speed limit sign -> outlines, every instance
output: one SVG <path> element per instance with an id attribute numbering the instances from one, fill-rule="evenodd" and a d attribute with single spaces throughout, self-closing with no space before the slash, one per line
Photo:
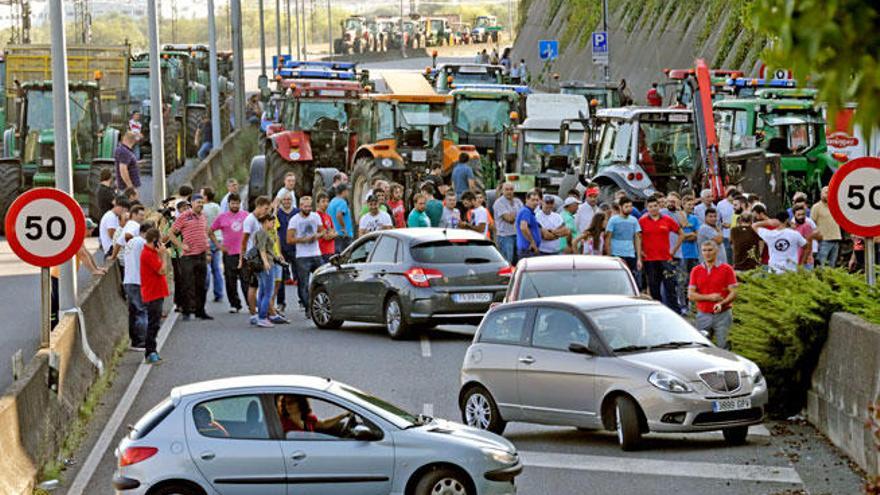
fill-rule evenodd
<path id="1" fill-rule="evenodd" d="M 75 199 L 61 190 L 50 188 L 35 188 L 24 193 L 14 200 L 7 213 L 5 227 L 10 247 L 17 256 L 29 264 L 45 268 L 62 264 L 75 255 L 82 245 L 86 232 L 85 218 L 82 209 Z"/>
<path id="2" fill-rule="evenodd" d="M 852 234 L 868 238 L 880 236 L 880 159 L 873 157 L 863 157 L 852 160 L 840 167 L 834 174 L 830 182 L 828 200 L 830 212 L 839 225 Z"/>

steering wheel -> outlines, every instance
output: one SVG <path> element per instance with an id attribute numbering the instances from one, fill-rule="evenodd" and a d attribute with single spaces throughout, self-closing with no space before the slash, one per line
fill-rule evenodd
<path id="1" fill-rule="evenodd" d="M 350 436 L 352 430 L 356 424 L 356 419 L 354 413 L 349 413 L 344 417 L 338 423 L 341 435 L 346 437 Z"/>

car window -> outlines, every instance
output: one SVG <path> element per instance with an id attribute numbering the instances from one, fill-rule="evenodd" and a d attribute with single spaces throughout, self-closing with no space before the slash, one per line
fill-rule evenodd
<path id="1" fill-rule="evenodd" d="M 137 440 L 146 436 L 168 416 L 173 411 L 175 407 L 173 403 L 170 399 L 166 399 L 152 409 L 139 420 L 131 429 L 128 437 L 133 440 Z"/>
<path id="2" fill-rule="evenodd" d="M 335 403 L 322 399 L 299 394 L 280 394 L 275 396 L 275 402 L 284 439 L 289 440 L 338 440 L 351 439 L 351 429 L 358 425 L 364 425 L 374 430 L 379 431 L 377 427 L 359 415 Z"/>
<path id="3" fill-rule="evenodd" d="M 638 295 L 625 268 L 610 270 L 567 270 L 529 271 L 523 272 L 520 279 L 518 300 L 567 295 L 577 295 L 600 294 L 634 296 Z"/>
<path id="4" fill-rule="evenodd" d="M 480 342 L 512 344 L 517 344 L 522 342 L 525 325 L 529 310 L 528 308 L 521 308 L 521 309 L 498 311 L 491 313 L 483 324 L 480 330 Z"/>
<path id="5" fill-rule="evenodd" d="M 194 407 L 192 413 L 194 423 L 198 432 L 204 436 L 218 438 L 243 439 L 269 439 L 270 437 L 259 396 L 255 395 L 229 397 L 203 402 Z"/>
<path id="6" fill-rule="evenodd" d="M 395 263 L 396 255 L 399 243 L 397 239 L 387 235 L 383 235 L 379 240 L 373 252 L 374 252 L 371 262 L 374 263 Z"/>
<path id="7" fill-rule="evenodd" d="M 449 241 L 436 241 L 417 244 L 411 248 L 412 257 L 416 262 L 437 264 L 452 263 L 483 263 L 504 262 L 503 257 L 491 241 L 485 240 L 451 240 Z"/>
<path id="8" fill-rule="evenodd" d="M 556 308 L 539 308 L 536 314 L 532 340 L 532 346 L 542 348 L 568 351 L 570 343 L 579 343 L 589 346 L 589 333 L 580 319 L 567 310 Z"/>
<path id="9" fill-rule="evenodd" d="M 362 263 L 366 262 L 376 243 L 376 238 L 370 238 L 359 245 L 355 246 L 349 255 L 347 263 Z"/>

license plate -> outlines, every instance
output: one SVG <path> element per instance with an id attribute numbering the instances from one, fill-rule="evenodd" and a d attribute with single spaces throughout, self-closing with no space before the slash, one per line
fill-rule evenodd
<path id="1" fill-rule="evenodd" d="M 486 303 L 491 302 L 492 298 L 492 294 L 488 293 L 461 293 L 459 294 L 452 294 L 452 300 L 457 303 Z"/>
<path id="2" fill-rule="evenodd" d="M 558 186 L 562 184 L 563 178 L 561 177 L 551 177 L 549 181 L 550 185 Z"/>
<path id="3" fill-rule="evenodd" d="M 413 150 L 411 155 L 413 163 L 414 162 L 426 162 L 427 160 L 427 151 L 425 150 Z"/>
<path id="4" fill-rule="evenodd" d="M 741 398 L 739 399 L 732 399 L 713 401 L 713 412 L 724 412 L 742 410 L 751 408 L 751 402 L 750 398 Z"/>

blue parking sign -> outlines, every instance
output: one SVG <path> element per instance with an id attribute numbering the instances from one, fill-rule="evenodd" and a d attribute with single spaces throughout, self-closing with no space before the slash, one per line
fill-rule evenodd
<path id="1" fill-rule="evenodd" d="M 558 40 L 539 40 L 539 55 L 541 60 L 554 60 L 558 58 Z"/>
<path id="2" fill-rule="evenodd" d="M 608 53 L 608 41 L 607 32 L 592 32 L 592 53 Z"/>

